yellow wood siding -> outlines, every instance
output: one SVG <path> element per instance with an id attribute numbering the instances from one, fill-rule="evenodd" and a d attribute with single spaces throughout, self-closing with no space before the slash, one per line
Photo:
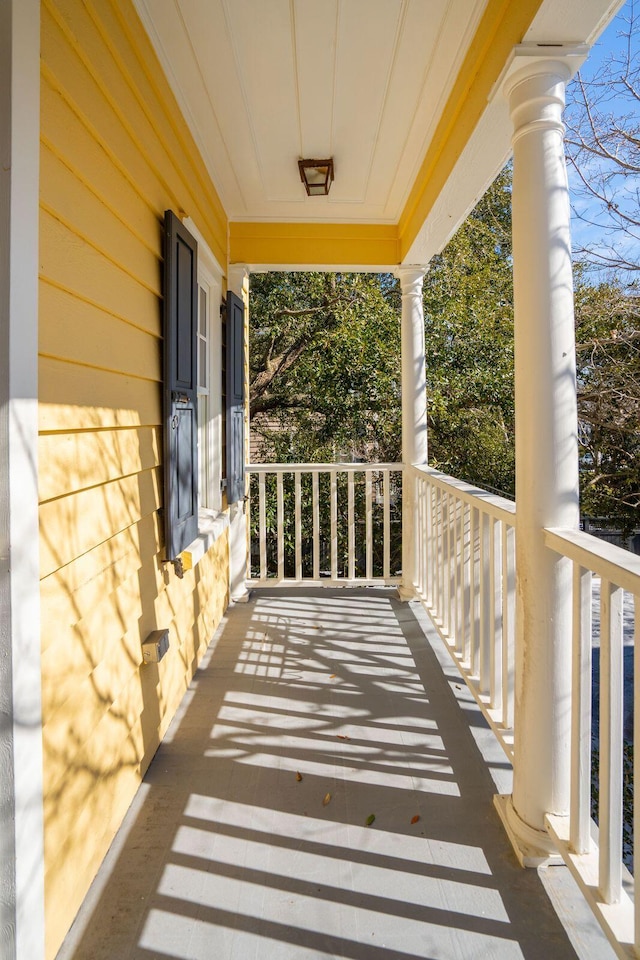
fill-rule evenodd
<path id="1" fill-rule="evenodd" d="M 162 220 L 165 208 L 193 218 L 220 263 L 227 260 L 227 223 L 225 213 L 129 0 L 42 0 L 40 322 L 40 478 L 47 956 L 54 957 L 227 603 L 228 545 L 226 534 L 182 581 L 163 565 L 162 528 L 158 513 L 162 503 L 161 361 Z M 141 642 L 152 629 L 170 629 L 170 651 L 159 665 L 142 664 Z"/>

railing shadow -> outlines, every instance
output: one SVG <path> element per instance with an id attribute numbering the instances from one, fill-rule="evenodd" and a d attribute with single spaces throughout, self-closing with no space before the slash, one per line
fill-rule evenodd
<path id="1" fill-rule="evenodd" d="M 440 957 L 570 958 L 576 956 L 535 872 L 519 869 L 493 808 L 494 783 L 467 719 L 482 725 L 469 694 L 449 671 L 444 649 L 441 663 L 414 610 L 380 589 L 259 591 L 249 604 L 231 607 L 199 670 L 181 711 L 150 767 L 141 790 L 57 960 L 170 957 L 182 960 L 216 957 L 343 957 L 355 960 L 411 960 Z"/>

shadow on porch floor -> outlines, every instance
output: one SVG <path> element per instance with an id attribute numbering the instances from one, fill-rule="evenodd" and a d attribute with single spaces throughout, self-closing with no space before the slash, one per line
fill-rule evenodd
<path id="1" fill-rule="evenodd" d="M 509 790 L 510 768 L 419 605 L 399 604 L 390 590 L 303 590 L 255 592 L 250 603 L 230 608 L 110 852 L 57 960 L 263 960 L 306 960 L 331 957 L 358 960 L 395 960 L 577 957 L 536 872 L 519 869 L 491 804 L 494 792 Z M 607 956 L 604 943 L 587 956 Z"/>

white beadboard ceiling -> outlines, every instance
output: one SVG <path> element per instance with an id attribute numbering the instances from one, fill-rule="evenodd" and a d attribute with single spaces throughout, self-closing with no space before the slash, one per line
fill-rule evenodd
<path id="1" fill-rule="evenodd" d="M 487 0 L 134 0 L 139 13 L 215 183 L 230 220 L 397 222 L 457 73 L 484 10 Z M 328 198 L 308 198 L 298 176 L 297 161 L 300 157 L 334 157 L 335 179 Z"/>
<path id="2" fill-rule="evenodd" d="M 218 191 L 229 220 L 396 224 L 399 220 L 457 76 L 489 0 L 133 0 Z M 408 262 L 426 262 L 442 247 L 500 169 L 509 152 L 510 124 L 505 101 L 492 97 L 407 254 Z M 543 0 L 522 41 L 530 43 L 593 43 L 624 0 Z M 299 157 L 335 158 L 335 179 L 329 197 L 307 197 L 298 172 Z"/>

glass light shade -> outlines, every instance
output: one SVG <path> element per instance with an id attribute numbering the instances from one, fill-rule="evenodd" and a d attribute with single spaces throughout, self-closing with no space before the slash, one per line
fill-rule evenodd
<path id="1" fill-rule="evenodd" d="M 320 196 L 327 195 L 334 177 L 334 167 L 332 159 L 319 160 L 315 159 L 300 159 L 298 163 L 301 179 L 309 196 Z"/>

